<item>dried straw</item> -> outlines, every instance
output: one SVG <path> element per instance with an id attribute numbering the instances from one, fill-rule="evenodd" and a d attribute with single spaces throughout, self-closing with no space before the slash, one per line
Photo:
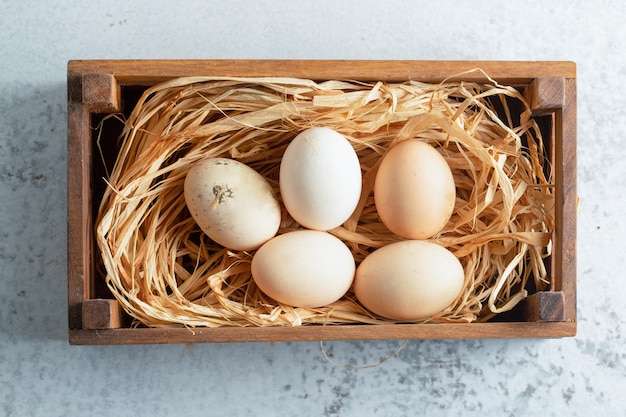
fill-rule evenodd
<path id="1" fill-rule="evenodd" d="M 228 157 L 240 160 L 268 178 L 278 195 L 278 170 L 281 156 L 290 140 L 302 129 L 324 125 L 345 134 L 358 154 L 364 175 L 363 192 L 357 210 L 343 226 L 330 231 L 349 246 L 358 263 L 374 249 L 399 240 L 380 223 L 373 204 L 372 187 L 378 164 L 388 148 L 398 141 L 415 138 L 432 144 L 445 157 L 453 171 L 457 187 L 456 209 L 448 225 L 433 240 L 452 251 L 462 262 L 465 272 L 465 288 L 453 305 L 429 322 L 468 322 L 484 320 L 512 308 L 531 291 L 543 289 L 549 284 L 545 265 L 553 227 L 553 188 L 540 132 L 522 95 L 514 88 L 494 83 L 446 82 L 436 85 L 411 81 L 397 84 L 332 81 L 320 82 L 299 79 L 197 77 L 175 79 L 147 89 L 124 125 L 118 158 L 110 174 L 97 219 L 96 234 L 108 287 L 139 326 L 255 326 L 360 323 L 389 323 L 363 309 L 350 292 L 334 304 L 318 309 L 295 308 L 277 303 L 259 291 L 250 276 L 251 253 L 230 251 L 215 244 L 201 233 L 186 209 L 182 187 L 187 170 L 197 161 L 209 157 Z M 284 211 L 280 233 L 300 228 Z M 523 109 L 518 121 L 508 103 L 517 102 Z"/>

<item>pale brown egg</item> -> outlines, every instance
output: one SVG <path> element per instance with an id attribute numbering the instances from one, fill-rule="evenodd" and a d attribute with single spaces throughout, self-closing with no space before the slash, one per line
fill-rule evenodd
<path id="1" fill-rule="evenodd" d="M 405 140 L 392 147 L 383 158 L 375 178 L 374 195 L 375 205 L 380 219 L 391 232 L 406 239 L 427 239 L 438 233 L 447 224 L 453 212 L 456 196 L 456 188 L 452 172 L 447 162 L 439 152 L 427 143 L 417 140 Z"/>
<path id="2" fill-rule="evenodd" d="M 258 249 L 252 260 L 251 269 L 253 280 L 265 294 L 277 301 L 290 306 L 312 308 L 326 306 L 341 298 L 349 289 L 354 279 L 355 267 L 355 260 L 349 249 L 341 240 L 326 232 L 311 230 L 299 230 L 276 236 Z"/>
<path id="3" fill-rule="evenodd" d="M 380 316 L 399 321 L 414 321 L 426 319 L 444 310 L 455 300 L 462 290 L 464 281 L 464 270 L 459 260 L 447 249 L 433 242 L 421 240 L 407 240 L 393 243 L 376 250 L 365 258 L 357 269 L 354 281 L 354 291 L 357 298 L 364 307 Z"/>

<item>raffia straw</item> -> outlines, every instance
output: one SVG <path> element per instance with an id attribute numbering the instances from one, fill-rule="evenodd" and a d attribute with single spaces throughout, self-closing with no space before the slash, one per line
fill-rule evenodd
<path id="1" fill-rule="evenodd" d="M 334 304 L 318 309 L 295 308 L 277 303 L 258 290 L 250 276 L 251 253 L 230 251 L 215 244 L 199 231 L 186 209 L 183 193 L 184 176 L 195 162 L 208 157 L 232 157 L 250 166 L 267 178 L 279 196 L 278 177 L 279 161 L 288 143 L 300 131 L 311 126 L 326 126 L 345 134 L 358 154 L 363 171 L 363 192 L 357 210 L 343 226 L 330 231 L 346 243 L 359 263 L 373 250 L 400 239 L 380 224 L 373 202 L 372 189 L 379 162 L 389 147 L 401 140 L 416 139 L 430 143 L 446 158 L 453 172 L 457 187 L 455 211 L 448 225 L 432 240 L 451 250 L 462 262 L 465 272 L 464 289 L 452 306 L 428 322 L 473 322 L 511 309 L 531 291 L 543 289 L 549 284 L 544 260 L 550 255 L 550 241 L 553 228 L 553 184 L 540 132 L 522 95 L 516 89 L 494 83 L 444 82 L 438 85 L 410 82 L 393 84 L 293 79 L 195 77 L 171 80 L 145 90 L 123 127 L 118 156 L 109 176 L 97 219 L 96 236 L 108 287 L 138 325 L 161 327 L 174 326 L 261 326 L 357 323 L 377 324 L 390 322 L 365 310 L 350 292 Z M 284 210 L 279 234 L 300 228 Z M 511 101 L 523 108 L 518 120 L 513 120 Z"/>
<path id="2" fill-rule="evenodd" d="M 332 365 L 338 368 L 346 370 L 360 370 L 374 368 L 379 366 L 392 359 L 400 353 L 408 344 L 409 340 L 404 340 L 400 346 L 394 351 L 386 357 L 380 359 L 379 362 L 375 363 L 358 366 L 354 366 L 341 364 L 335 361 L 328 355 L 324 346 L 323 341 L 319 342 L 321 351 L 325 359 Z"/>

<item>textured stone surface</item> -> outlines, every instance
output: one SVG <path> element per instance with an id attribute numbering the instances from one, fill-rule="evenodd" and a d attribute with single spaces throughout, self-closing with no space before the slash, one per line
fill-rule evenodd
<path id="1" fill-rule="evenodd" d="M 625 415 L 626 401 L 621 388 L 626 381 L 624 250 L 626 187 L 625 85 L 626 3 L 612 1 L 438 2 L 388 1 L 321 1 L 313 2 L 237 1 L 208 4 L 204 2 L 105 1 L 83 2 L 61 1 L 49 5 L 1 1 L 0 72 L 0 416 L 132 415 L 137 416 L 280 415 L 361 416 L 447 415 L 552 416 Z M 578 262 L 578 336 L 560 340 L 411 341 L 397 356 L 375 368 L 346 370 L 326 361 L 318 343 L 250 344 L 174 346 L 69 347 L 66 328 L 66 61 L 79 58 L 270 58 L 574 60 L 578 63 L 579 173 L 580 208 Z M 354 367 L 377 363 L 398 348 L 400 341 L 324 343 L 324 349 L 333 361 Z"/>

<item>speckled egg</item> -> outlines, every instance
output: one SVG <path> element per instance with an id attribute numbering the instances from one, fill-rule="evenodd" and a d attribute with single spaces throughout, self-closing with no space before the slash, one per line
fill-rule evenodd
<path id="1" fill-rule="evenodd" d="M 201 229 L 215 242 L 227 248 L 235 250 L 254 250 L 276 235 L 281 221 L 281 212 L 280 205 L 268 181 L 252 168 L 236 160 L 225 158 L 209 158 L 198 162 L 187 172 L 184 184 L 184 195 L 187 206 L 192 216 Z"/>

